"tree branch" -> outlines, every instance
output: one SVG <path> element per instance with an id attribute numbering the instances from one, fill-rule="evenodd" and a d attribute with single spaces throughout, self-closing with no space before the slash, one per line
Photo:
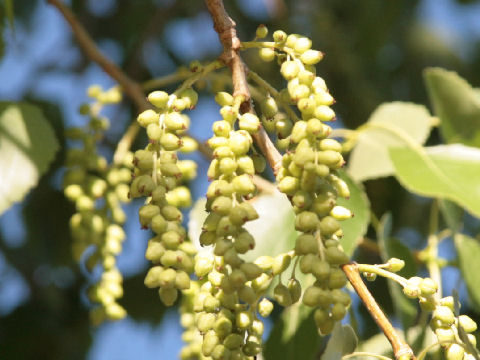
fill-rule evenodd
<path id="1" fill-rule="evenodd" d="M 225 50 L 220 58 L 230 69 L 232 74 L 233 92 L 233 97 L 243 97 L 244 100 L 241 107 L 242 113 L 250 112 L 254 113 L 246 75 L 247 69 L 239 54 L 241 43 L 236 33 L 235 23 L 229 16 L 226 11 L 222 0 L 205 0 L 206 4 L 214 23 L 214 28 L 218 34 L 220 42 Z M 276 175 L 280 169 L 282 157 L 272 142 L 263 128 L 261 128 L 258 133 L 253 136 L 254 141 L 266 158 L 274 173 Z"/>
<path id="2" fill-rule="evenodd" d="M 396 359 L 415 359 L 414 353 L 408 344 L 405 343 L 395 331 L 392 325 L 389 321 L 364 283 L 360 276 L 357 265 L 353 263 L 342 265 L 342 269 L 374 320 L 384 333 L 391 344 Z"/>

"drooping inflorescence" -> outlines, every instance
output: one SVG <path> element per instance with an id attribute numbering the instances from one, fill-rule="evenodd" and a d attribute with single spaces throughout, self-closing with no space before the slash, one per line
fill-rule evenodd
<path id="1" fill-rule="evenodd" d="M 166 306 L 173 305 L 178 296 L 178 291 L 188 289 L 190 285 L 190 275 L 194 268 L 193 257 L 195 250 L 193 244 L 187 240 L 187 233 L 182 224 L 183 217 L 179 208 L 191 206 L 191 198 L 189 189 L 181 185 L 183 181 L 191 180 L 195 176 L 196 166 L 194 162 L 187 160 L 178 160 L 177 151 L 190 152 L 196 150 L 196 142 L 185 135 L 190 123 L 188 116 L 180 112 L 192 108 L 197 104 L 198 96 L 194 89 L 188 88 L 170 95 L 162 91 L 155 91 L 149 94 L 148 99 L 155 107 L 139 114 L 137 121 L 147 132 L 149 143 L 143 150 L 136 151 L 133 158 L 134 178 L 130 187 L 130 197 L 135 198 L 146 198 L 146 203 L 139 210 L 139 217 L 141 226 L 152 230 L 156 235 L 149 240 L 145 257 L 154 264 L 145 277 L 145 285 L 150 288 L 159 288 L 159 297 Z"/>
<path id="2" fill-rule="evenodd" d="M 280 65 L 280 73 L 287 82 L 287 88 L 269 95 L 261 103 L 263 125 L 277 134 L 277 146 L 285 150 L 282 161 L 282 166 L 277 176 L 278 188 L 290 198 L 296 215 L 295 227 L 300 233 L 296 241 L 295 252 L 300 270 L 306 274 L 312 274 L 317 281 L 303 292 L 303 304 L 316 308 L 315 319 L 319 330 L 324 334 L 330 333 L 335 322 L 343 318 L 350 303 L 350 297 L 340 289 L 346 285 L 346 278 L 339 266 L 349 261 L 340 244 L 342 232 L 339 222 L 353 216 L 351 211 L 336 204 L 337 197 L 349 197 L 348 187 L 336 171 L 344 165 L 344 160 L 341 154 L 341 144 L 335 140 L 327 138 L 332 130 L 326 123 L 335 120 L 335 113 L 330 107 L 334 102 L 323 79 L 317 76 L 315 66 L 324 56 L 321 52 L 311 49 L 311 39 L 295 34 L 288 35 L 282 31 L 276 31 L 273 35 L 274 42 L 261 42 L 260 55 L 263 60 L 270 61 L 276 58 Z"/>
<path id="3" fill-rule="evenodd" d="M 125 234 L 122 227 L 126 217 L 121 205 L 129 201 L 128 196 L 129 184 L 131 177 L 131 152 L 121 164 L 109 164 L 106 158 L 99 153 L 96 145 L 109 125 L 108 119 L 99 115 L 103 105 L 118 103 L 121 99 L 121 94 L 116 87 L 104 91 L 98 86 L 93 86 L 88 89 L 88 94 L 95 102 L 83 105 L 79 111 L 90 118 L 86 127 L 74 127 L 67 130 L 66 137 L 80 143 L 82 147 L 76 147 L 68 150 L 66 162 L 67 168 L 63 181 L 65 196 L 75 203 L 76 213 L 70 218 L 70 225 L 73 241 L 73 255 L 78 262 L 88 247 L 94 246 L 93 253 L 89 255 L 86 265 L 89 270 L 93 270 L 97 264 L 102 264 L 103 270 L 99 281 L 89 289 L 89 296 L 91 300 L 102 305 L 92 310 L 92 321 L 97 324 L 106 318 L 114 320 L 122 318 L 127 314 L 122 306 L 117 303 L 117 299 L 123 295 L 122 276 L 116 266 L 116 256 L 121 252 Z"/>

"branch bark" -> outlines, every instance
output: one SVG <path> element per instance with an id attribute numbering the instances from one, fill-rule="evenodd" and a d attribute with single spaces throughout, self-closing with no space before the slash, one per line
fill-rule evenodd
<path id="1" fill-rule="evenodd" d="M 396 359 L 402 359 L 406 358 L 415 360 L 415 357 L 413 351 L 408 344 L 404 342 L 396 332 L 392 325 L 389 321 L 364 283 L 359 273 L 357 265 L 353 263 L 342 265 L 342 269 L 358 295 L 377 324 L 380 327 L 391 344 Z"/>
<path id="2" fill-rule="evenodd" d="M 226 11 L 222 0 L 205 0 L 206 4 L 214 23 L 214 28 L 218 34 L 221 43 L 224 49 L 223 53 L 220 58 L 230 69 L 232 74 L 233 92 L 234 97 L 241 96 L 244 100 L 241 107 L 242 113 L 250 112 L 254 113 L 247 81 L 247 68 L 239 54 L 241 43 L 236 33 L 235 23 L 229 16 Z M 275 175 L 280 171 L 282 157 L 272 142 L 263 128 L 261 128 L 258 133 L 253 136 L 255 142 L 266 158 Z"/>

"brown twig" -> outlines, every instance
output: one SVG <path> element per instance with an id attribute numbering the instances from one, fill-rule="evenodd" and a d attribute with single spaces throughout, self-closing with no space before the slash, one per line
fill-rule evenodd
<path id="1" fill-rule="evenodd" d="M 224 49 L 221 59 L 230 69 L 232 73 L 233 93 L 233 97 L 242 97 L 244 100 L 241 107 L 242 113 L 250 112 L 254 112 L 251 101 L 251 97 L 247 82 L 246 71 L 246 67 L 238 53 L 240 48 L 241 43 L 236 33 L 235 22 L 230 18 L 225 9 L 222 0 L 205 0 L 206 4 L 214 23 L 214 28 L 217 32 Z M 256 144 L 265 156 L 276 176 L 280 168 L 282 157 L 262 127 L 259 132 L 253 136 Z"/>
<path id="2" fill-rule="evenodd" d="M 405 356 L 410 356 L 410 359 L 415 359 L 414 353 L 408 344 L 404 342 L 396 332 L 392 325 L 381 309 L 361 278 L 356 263 L 352 263 L 341 266 L 348 279 L 371 315 L 379 327 L 380 327 L 391 344 L 396 359 L 405 358 Z"/>

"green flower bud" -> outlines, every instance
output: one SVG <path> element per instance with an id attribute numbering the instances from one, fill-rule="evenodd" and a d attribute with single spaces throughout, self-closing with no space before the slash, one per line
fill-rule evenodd
<path id="1" fill-rule="evenodd" d="M 261 351 L 261 345 L 257 343 L 248 341 L 243 347 L 242 349 L 245 355 L 250 357 L 255 356 Z"/>
<path id="2" fill-rule="evenodd" d="M 295 229 L 303 232 L 307 232 L 311 231 L 316 230 L 318 225 L 319 225 L 319 221 L 317 216 L 315 213 L 308 211 L 304 211 L 297 215 L 295 221 Z"/>
<path id="3" fill-rule="evenodd" d="M 231 126 L 236 121 L 238 113 L 232 106 L 226 105 L 228 106 L 224 106 L 220 109 L 220 113 L 223 119 L 229 123 Z"/>
<path id="4" fill-rule="evenodd" d="M 300 59 L 304 64 L 309 65 L 314 65 L 316 64 L 323 59 L 323 53 L 319 51 L 309 49 L 302 53 L 300 57 Z"/>
<path id="5" fill-rule="evenodd" d="M 156 107 L 160 109 L 164 109 L 167 105 L 169 99 L 169 95 L 166 92 L 162 91 L 152 91 L 148 96 L 148 101 Z"/>
<path id="6" fill-rule="evenodd" d="M 175 135 L 171 133 L 165 133 L 161 136 L 160 141 L 160 143 L 163 148 L 168 151 L 172 151 L 177 150 L 182 146 L 182 141 Z"/>
<path id="7" fill-rule="evenodd" d="M 165 251 L 165 250 L 164 246 L 160 243 L 159 242 L 150 240 L 148 243 L 147 249 L 145 254 L 145 258 L 153 262 L 159 262 Z"/>
<path id="8" fill-rule="evenodd" d="M 232 333 L 226 337 L 223 343 L 225 347 L 231 350 L 237 349 L 238 348 L 243 345 L 243 338 L 241 335 L 234 333 Z"/>
<path id="9" fill-rule="evenodd" d="M 214 324 L 215 324 L 216 318 L 215 314 L 211 313 L 200 313 L 198 317 L 196 322 L 197 328 L 200 332 L 205 333 L 209 330 L 213 328 Z"/>
<path id="10" fill-rule="evenodd" d="M 256 32 L 256 37 L 259 38 L 265 38 L 268 34 L 268 30 L 266 26 L 262 24 L 261 24 L 257 27 Z"/>
<path id="11" fill-rule="evenodd" d="M 154 205 L 143 205 L 139 210 L 139 217 L 142 227 L 147 227 L 150 223 L 152 219 L 154 216 L 159 214 L 160 213 L 160 209 L 158 206 Z"/>
<path id="12" fill-rule="evenodd" d="M 329 107 L 325 105 L 321 105 L 316 108 L 314 113 L 316 118 L 317 118 L 322 121 L 331 121 L 335 120 L 335 114 L 333 110 Z"/>
<path id="13" fill-rule="evenodd" d="M 342 270 L 338 269 L 331 269 L 330 275 L 328 281 L 328 287 L 331 289 L 337 289 L 341 288 L 345 286 L 347 282 L 345 275 Z"/>
<path id="14" fill-rule="evenodd" d="M 346 309 L 345 305 L 344 305 L 340 303 L 334 303 L 331 310 L 332 318 L 335 321 L 339 321 L 343 319 L 346 314 L 347 309 Z"/>
<path id="15" fill-rule="evenodd" d="M 183 217 L 181 212 L 176 207 L 169 205 L 165 205 L 161 210 L 162 215 L 164 216 L 166 220 L 171 221 L 176 221 L 181 222 Z"/>
<path id="16" fill-rule="evenodd" d="M 318 245 L 317 241 L 312 234 L 302 234 L 298 236 L 298 237 L 295 244 L 295 253 L 299 255 L 314 254 L 318 254 Z"/>
<path id="17" fill-rule="evenodd" d="M 238 329 L 243 330 L 244 330 L 249 328 L 252 322 L 252 315 L 250 312 L 246 311 L 240 311 L 236 313 L 236 325 Z"/>
<path id="18" fill-rule="evenodd" d="M 268 317 L 271 313 L 274 307 L 273 303 L 266 298 L 264 298 L 259 302 L 258 306 L 258 310 L 259 314 L 263 317 Z"/>
<path id="19" fill-rule="evenodd" d="M 320 222 L 319 227 L 322 235 L 328 237 L 332 235 L 340 229 L 340 226 L 337 220 L 330 216 L 325 216 Z"/>
<path id="20" fill-rule="evenodd" d="M 188 153 L 196 151 L 198 149 L 198 145 L 197 141 L 190 137 L 186 136 L 185 135 L 182 139 L 182 145 L 180 149 L 178 150 L 184 153 Z"/>
<path id="21" fill-rule="evenodd" d="M 444 326 L 449 326 L 453 324 L 455 320 L 455 317 L 453 312 L 449 307 L 445 306 L 437 306 L 432 315 L 433 319 L 439 320 Z"/>
<path id="22" fill-rule="evenodd" d="M 388 267 L 387 268 L 389 271 L 396 272 L 400 271 L 405 266 L 405 262 L 403 260 L 395 258 L 390 258 L 387 263 Z"/>
<path id="23" fill-rule="evenodd" d="M 240 156 L 245 155 L 248 151 L 252 142 L 251 138 L 246 136 L 245 133 L 242 133 L 238 131 L 231 134 L 229 140 L 228 138 L 230 148 L 234 153 L 235 155 Z"/>
<path id="24" fill-rule="evenodd" d="M 254 175 L 255 173 L 255 169 L 254 162 L 250 156 L 242 156 L 236 159 L 237 160 L 238 170 L 239 170 L 244 173 L 250 175 Z"/>
<path id="25" fill-rule="evenodd" d="M 450 328 L 439 328 L 435 330 L 435 333 L 439 342 L 441 342 L 454 341 L 455 337 L 455 335 L 454 331 Z"/>
<path id="26" fill-rule="evenodd" d="M 287 287 L 282 284 L 279 283 L 274 289 L 274 298 L 276 302 L 280 305 L 284 307 L 288 307 L 292 304 L 292 300 L 291 295 Z"/>
<path id="27" fill-rule="evenodd" d="M 215 101 L 221 106 L 232 106 L 234 101 L 234 99 L 232 95 L 226 92 L 218 92 L 215 96 Z"/>
<path id="28" fill-rule="evenodd" d="M 278 30 L 273 33 L 273 40 L 277 43 L 281 43 L 285 42 L 287 38 L 287 34 L 283 31 L 282 30 Z"/>
<path id="29" fill-rule="evenodd" d="M 214 212 L 221 215 L 228 215 L 232 206 L 232 199 L 228 197 L 222 196 L 218 196 L 213 202 L 211 207 Z"/>
<path id="30" fill-rule="evenodd" d="M 212 255 L 208 253 L 200 253 L 196 255 L 195 264 L 194 270 L 196 275 L 200 278 L 206 275 L 212 271 L 214 264 L 214 260 Z"/>
<path id="31" fill-rule="evenodd" d="M 301 140 L 306 138 L 307 136 L 307 122 L 303 121 L 297 121 L 294 126 L 292 130 L 291 139 L 291 141 L 295 143 L 299 143 Z"/>
<path id="32" fill-rule="evenodd" d="M 238 290 L 238 295 L 241 301 L 242 301 L 248 304 L 252 305 L 256 302 L 257 298 L 257 296 L 255 292 L 252 288 L 248 286 L 244 286 L 244 287 Z"/>
<path id="33" fill-rule="evenodd" d="M 232 322 L 229 318 L 225 317 L 218 317 L 214 325 L 214 330 L 216 334 L 222 338 L 224 338 L 229 335 L 232 331 Z"/>
<path id="34" fill-rule="evenodd" d="M 175 283 L 175 288 L 179 290 L 183 290 L 191 288 L 190 287 L 190 278 L 188 274 L 186 272 L 182 271 L 178 271 L 176 272 Z"/>
<path id="35" fill-rule="evenodd" d="M 259 51 L 259 56 L 262 60 L 266 62 L 270 62 L 274 60 L 275 58 L 275 52 L 273 49 L 269 48 L 260 48 Z"/>
<path id="36" fill-rule="evenodd" d="M 278 107 L 276 102 L 275 99 L 269 96 L 261 100 L 260 104 L 261 110 L 263 114 L 267 119 L 271 119 L 276 115 L 278 111 Z"/>
<path id="37" fill-rule="evenodd" d="M 219 168 L 220 172 L 224 175 L 230 175 L 234 173 L 236 171 L 237 167 L 237 163 L 234 159 L 227 157 L 220 159 L 219 164 Z"/>
<path id="38" fill-rule="evenodd" d="M 160 115 L 153 110 L 149 109 L 144 111 L 138 115 L 137 120 L 140 125 L 141 126 L 146 128 L 149 124 L 157 123 L 158 125 Z"/>
<path id="39" fill-rule="evenodd" d="M 164 118 L 164 123 L 167 129 L 171 131 L 185 130 L 188 127 L 187 118 L 178 112 L 170 112 L 172 113 L 167 113 Z"/>
<path id="40" fill-rule="evenodd" d="M 305 291 L 302 299 L 303 303 L 304 304 L 311 307 L 315 307 L 319 305 L 319 301 L 322 291 L 322 289 L 318 287 L 314 286 L 309 286 Z"/>
<path id="41" fill-rule="evenodd" d="M 445 353 L 446 359 L 449 360 L 463 360 L 464 358 L 464 354 L 465 352 L 462 346 L 457 344 L 450 344 L 447 349 Z"/>
<path id="42" fill-rule="evenodd" d="M 230 357 L 230 350 L 223 345 L 220 344 L 216 346 L 212 352 L 211 356 L 213 360 L 222 360 L 229 359 Z"/>
<path id="43" fill-rule="evenodd" d="M 429 296 L 435 294 L 438 288 L 438 287 L 435 281 L 434 281 L 430 278 L 425 278 L 424 280 L 423 278 L 419 286 L 422 296 Z"/>
<path id="44" fill-rule="evenodd" d="M 208 330 L 205 334 L 203 338 L 202 347 L 202 354 L 205 356 L 210 356 L 213 352 L 215 348 L 219 343 L 220 341 L 218 335 L 212 330 Z"/>
<path id="45" fill-rule="evenodd" d="M 197 92 L 193 89 L 191 88 L 187 88 L 180 93 L 179 96 L 182 99 L 186 102 L 187 108 L 192 109 L 195 107 L 198 101 L 198 96 Z"/>
<path id="46" fill-rule="evenodd" d="M 255 241 L 252 235 L 246 231 L 241 233 L 235 238 L 234 247 L 236 251 L 237 252 L 241 254 L 245 253 L 249 250 L 253 249 L 255 245 Z"/>
<path id="47" fill-rule="evenodd" d="M 299 72 L 299 69 L 300 71 L 298 64 L 293 60 L 289 60 L 291 61 L 285 61 L 282 65 L 280 71 L 283 77 L 287 80 L 291 80 L 295 78 Z"/>
<path id="48" fill-rule="evenodd" d="M 210 137 L 207 142 L 208 146 L 212 149 L 215 149 L 221 146 L 228 146 L 230 140 L 224 137 Z"/>
<path id="49" fill-rule="evenodd" d="M 330 265 L 326 261 L 320 260 L 318 257 L 312 262 L 311 267 L 311 273 L 319 280 L 325 280 L 329 278 L 330 272 Z"/>
<path id="50" fill-rule="evenodd" d="M 250 176 L 246 174 L 244 174 L 235 177 L 232 182 L 235 192 L 240 195 L 246 195 L 251 194 L 256 191 L 255 190 L 256 188 Z"/>
<path id="51" fill-rule="evenodd" d="M 296 279 L 292 278 L 288 281 L 287 287 L 291 297 L 292 303 L 295 303 L 300 299 L 302 291 L 300 282 Z"/>
<path id="52" fill-rule="evenodd" d="M 466 331 L 464 332 L 470 333 L 476 331 L 477 327 L 477 325 L 469 316 L 465 315 L 460 315 L 458 319 L 459 321 L 459 325 Z"/>
<path id="53" fill-rule="evenodd" d="M 295 43 L 294 50 L 299 53 L 303 53 L 311 48 L 312 44 L 312 41 L 309 39 L 305 37 L 300 37 Z"/>
<path id="54" fill-rule="evenodd" d="M 285 176 L 278 184 L 278 189 L 282 192 L 288 195 L 293 195 L 299 188 L 299 179 L 291 176 Z"/>
<path id="55" fill-rule="evenodd" d="M 260 121 L 256 115 L 249 113 L 245 113 L 240 117 L 239 122 L 239 129 L 247 131 L 252 134 L 256 133 L 260 128 Z"/>
<path id="56" fill-rule="evenodd" d="M 270 276 L 265 273 L 262 273 L 261 275 L 252 281 L 252 287 L 257 293 L 261 293 L 267 290 L 271 283 L 272 279 Z"/>
<path id="57" fill-rule="evenodd" d="M 306 274 L 312 272 L 312 268 L 317 259 L 318 259 L 316 255 L 311 254 L 307 254 L 300 259 L 300 264 L 299 262 L 301 272 Z"/>
<path id="58" fill-rule="evenodd" d="M 276 275 L 280 274 L 286 270 L 290 264 L 291 260 L 290 256 L 286 254 L 278 254 L 273 260 L 272 268 L 272 272 L 275 276 Z"/>
<path id="59" fill-rule="evenodd" d="M 325 252 L 326 258 L 329 263 L 338 265 L 345 264 L 349 262 L 349 258 L 343 251 L 336 247 L 328 247 Z"/>
<path id="60" fill-rule="evenodd" d="M 157 266 L 150 268 L 144 280 L 144 283 L 146 287 L 151 288 L 159 287 L 160 285 L 160 274 L 163 272 L 163 268 L 160 266 Z"/>

